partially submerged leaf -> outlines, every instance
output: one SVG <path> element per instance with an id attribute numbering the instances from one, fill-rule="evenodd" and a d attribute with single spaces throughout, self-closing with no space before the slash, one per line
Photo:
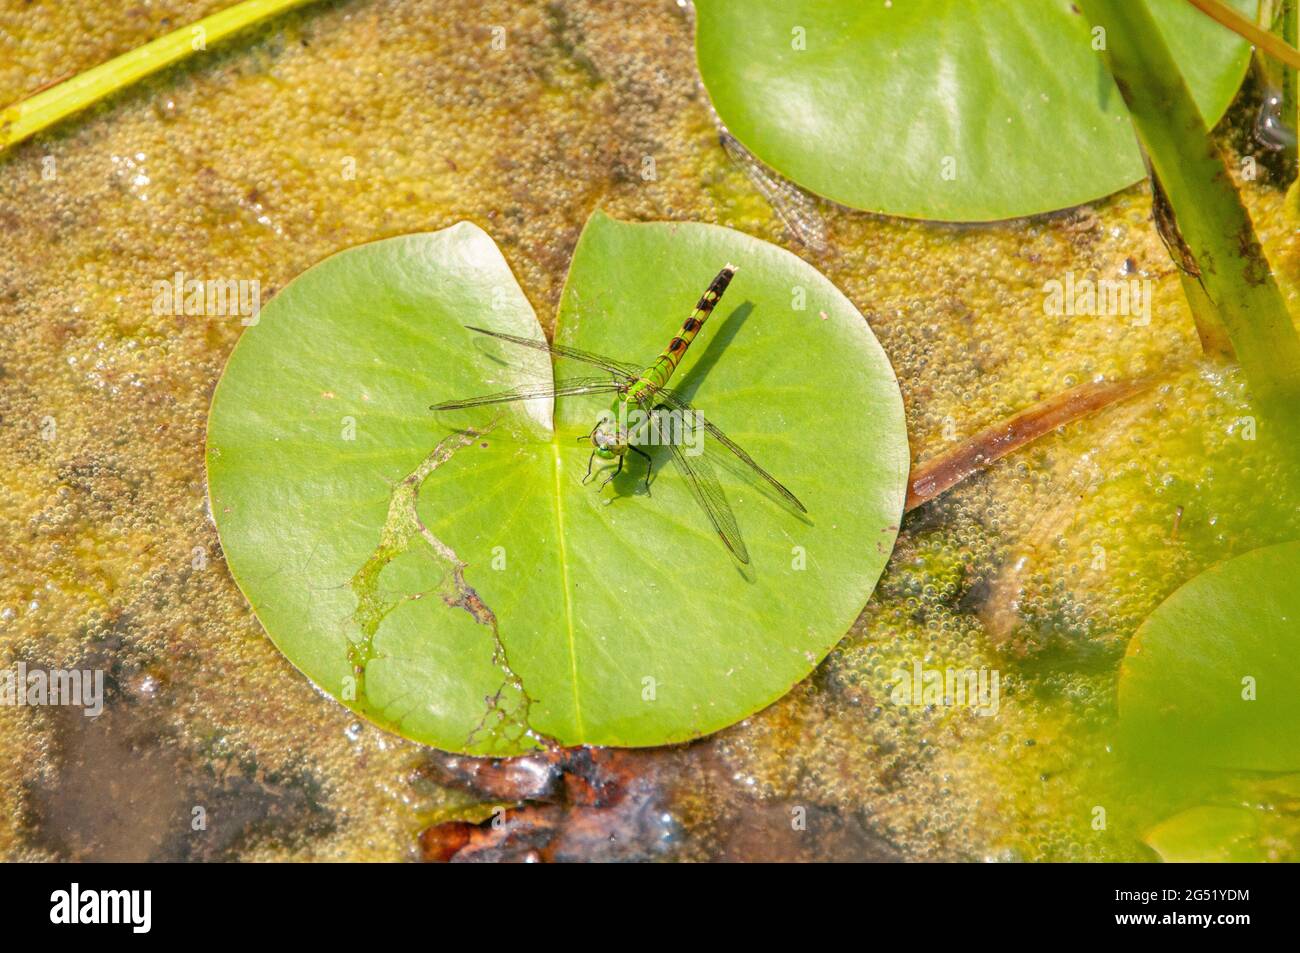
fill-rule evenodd
<path id="1" fill-rule="evenodd" d="M 1214 567 L 1193 578 L 1156 609 L 1134 635 L 1122 666 L 1119 688 L 1121 727 L 1132 754 L 1148 764 L 1259 771 L 1294 771 L 1300 769 L 1300 658 L 1297 648 L 1300 636 L 1300 543 L 1287 543 L 1255 550 Z"/>
<path id="2" fill-rule="evenodd" d="M 851 207 L 900 216 L 957 221 L 997 220 L 1074 206 L 1112 193 L 1141 179 L 1143 167 L 1124 105 L 1097 50 L 1100 38 L 1070 0 L 916 0 L 864 3 L 854 0 L 697 0 L 697 55 L 701 75 L 719 115 L 732 134 L 756 156 L 804 188 Z M 1180 0 L 1151 0 L 1151 7 L 1204 115 L 1213 123 L 1224 113 L 1243 77 L 1251 54 L 1249 45 Z M 1257 0 L 1234 0 L 1233 6 L 1253 16 Z"/>
<path id="3" fill-rule="evenodd" d="M 1166 863 L 1261 862 L 1267 858 L 1258 843 L 1259 823 L 1251 810 L 1245 808 L 1212 806 L 1207 805 L 1189 809 L 1163 821 L 1146 833 L 1144 840 Z"/>
<path id="4" fill-rule="evenodd" d="M 302 274 L 274 299 L 238 343 L 214 398 L 208 432 L 211 507 L 232 572 L 277 646 L 325 691 L 395 732 L 451 751 L 518 753 L 549 739 L 565 744 L 650 745 L 682 741 L 728 725 L 773 701 L 805 676 L 845 632 L 870 594 L 892 548 L 905 492 L 909 460 L 900 395 L 889 363 L 862 317 L 822 275 L 786 251 L 728 229 L 701 225 L 620 223 L 596 214 L 578 244 L 561 309 L 556 340 L 636 363 L 648 363 L 669 340 L 721 263 L 733 261 L 742 269 L 674 379 L 703 412 L 801 497 L 810 514 L 804 518 L 740 472 L 720 473 L 753 561 L 747 568 L 732 560 L 661 453 L 649 496 L 637 461 L 604 492 L 581 482 L 591 449 L 579 442 L 609 398 L 575 397 L 547 400 L 430 414 L 429 404 L 552 379 L 549 356 L 471 333 L 467 323 L 540 340 L 542 330 L 491 239 L 472 224 L 375 243 L 338 254 Z"/>

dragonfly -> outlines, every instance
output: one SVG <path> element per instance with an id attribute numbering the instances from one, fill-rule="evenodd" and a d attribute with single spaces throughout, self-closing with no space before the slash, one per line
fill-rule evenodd
<path id="1" fill-rule="evenodd" d="M 590 481 L 595 459 L 618 463 L 600 484 L 601 489 L 622 471 L 629 453 L 646 460 L 645 484 L 648 493 L 654 459 L 641 447 L 667 444 L 673 461 L 693 496 L 727 549 L 741 564 L 749 564 L 749 553 L 709 457 L 726 457 L 709 444 L 718 444 L 769 485 L 782 499 L 802 513 L 808 513 L 802 501 L 668 384 L 687 351 L 733 279 L 738 267 L 728 264 L 714 278 L 683 325 L 654 362 L 645 368 L 575 348 L 472 326 L 468 330 L 600 369 L 603 374 L 560 379 L 545 385 L 535 385 L 431 405 L 431 411 L 446 411 L 535 399 L 606 393 L 614 394 L 610 408 L 602 413 L 590 432 L 578 438 L 593 447 L 582 483 Z"/>

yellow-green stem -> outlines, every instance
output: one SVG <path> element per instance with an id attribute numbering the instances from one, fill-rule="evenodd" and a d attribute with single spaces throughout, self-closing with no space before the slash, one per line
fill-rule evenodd
<path id="1" fill-rule="evenodd" d="M 1194 6 L 1208 16 L 1249 41 L 1264 53 L 1294 68 L 1300 68 L 1300 52 L 1292 45 L 1282 38 L 1262 28 L 1223 3 L 1219 0 L 1187 0 Z"/>
<path id="2" fill-rule="evenodd" d="M 1282 75 L 1282 122 L 1300 136 L 1300 124 L 1298 124 L 1298 104 L 1300 100 L 1297 95 L 1297 67 L 1289 64 L 1283 66 Z M 1300 24 L 1298 20 L 1300 5 L 1296 0 L 1281 0 L 1281 34 L 1286 43 L 1294 47 L 1297 41 Z"/>
<path id="3" fill-rule="evenodd" d="M 161 69 L 204 49 L 235 33 L 269 18 L 314 0 L 247 0 L 175 31 L 5 108 L 0 114 L 0 152 L 49 127 L 63 119 Z"/>

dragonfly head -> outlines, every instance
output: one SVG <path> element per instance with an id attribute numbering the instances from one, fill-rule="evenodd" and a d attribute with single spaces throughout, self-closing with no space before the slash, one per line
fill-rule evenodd
<path id="1" fill-rule="evenodd" d="M 606 417 L 601 419 L 591 433 L 591 441 L 597 455 L 606 459 L 626 453 L 627 449 L 626 435 L 620 433 L 616 423 Z"/>

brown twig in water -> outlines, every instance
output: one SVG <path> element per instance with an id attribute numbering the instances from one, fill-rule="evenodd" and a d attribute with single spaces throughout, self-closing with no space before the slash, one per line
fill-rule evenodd
<path id="1" fill-rule="evenodd" d="M 1128 399 L 1151 385 L 1147 379 L 1113 382 L 1092 382 L 1080 385 L 1042 401 L 1001 422 L 984 429 L 945 453 L 913 468 L 904 510 L 910 511 L 936 497 L 957 483 L 1028 443 L 1058 428 L 1102 408 Z"/>

